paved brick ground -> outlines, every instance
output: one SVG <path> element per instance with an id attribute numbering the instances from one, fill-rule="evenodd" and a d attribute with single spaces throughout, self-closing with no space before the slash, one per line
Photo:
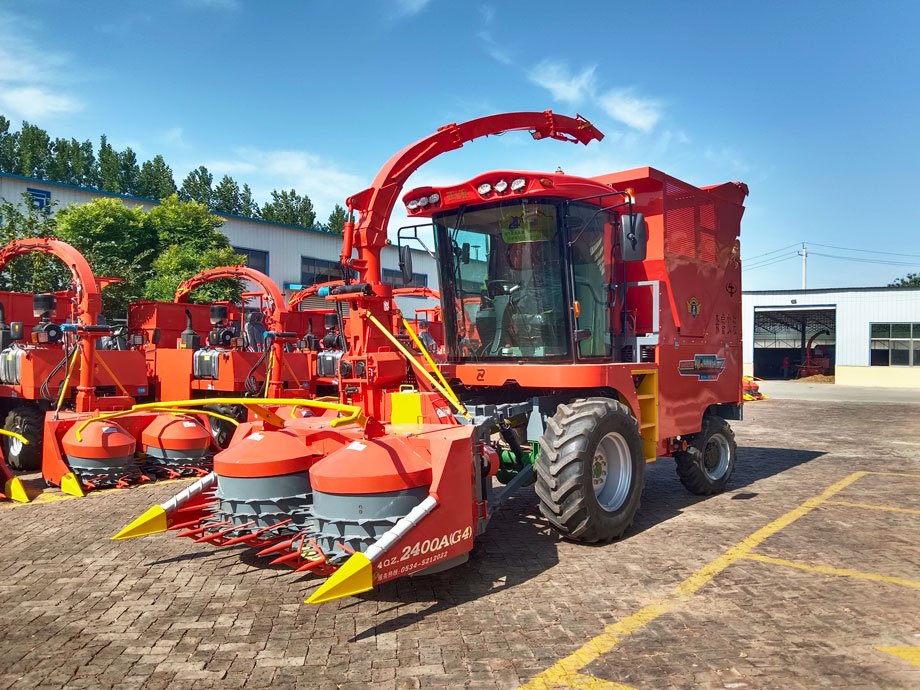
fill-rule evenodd
<path id="1" fill-rule="evenodd" d="M 626 540 L 594 549 L 560 541 L 540 518 L 532 492 L 522 491 L 494 521 L 468 565 L 432 577 L 396 581 L 363 596 L 312 608 L 301 603 L 317 582 L 283 568 L 266 568 L 240 550 L 219 551 L 169 536 L 113 543 L 107 537 L 151 504 L 174 494 L 178 485 L 150 486 L 43 504 L 0 508 L 0 688 L 400 688 L 433 687 L 515 688 L 556 664 L 616 623 L 669 594 L 678 583 L 760 528 L 857 470 L 920 474 L 920 405 L 770 401 L 746 406 L 747 421 L 733 424 L 742 450 L 729 493 L 701 501 L 682 490 L 669 460 L 650 465 L 641 514 Z M 920 688 L 920 669 L 875 646 L 920 647 L 920 590 L 907 585 L 818 572 L 742 559 L 718 574 L 692 597 L 633 632 L 579 670 L 582 678 L 641 688 Z M 920 514 L 829 504 L 817 507 L 755 548 L 754 553 L 785 560 L 920 581 Z M 833 501 L 920 510 L 920 478 L 865 475 L 833 497 Z"/>

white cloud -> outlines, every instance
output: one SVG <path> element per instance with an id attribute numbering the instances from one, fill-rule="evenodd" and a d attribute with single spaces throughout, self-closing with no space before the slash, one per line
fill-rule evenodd
<path id="1" fill-rule="evenodd" d="M 333 164 L 314 154 L 303 151 L 267 151 L 254 148 L 240 148 L 235 150 L 233 158 L 208 161 L 204 164 L 217 180 L 225 174 L 236 177 L 241 184 L 245 182 L 249 184 L 256 199 L 263 203 L 269 199 L 272 190 L 293 189 L 309 197 L 317 210 L 317 218 L 324 221 L 336 204 L 344 205 L 345 198 L 364 189 L 368 184 L 365 179 L 339 169 Z"/>
<path id="2" fill-rule="evenodd" d="M 180 126 L 176 126 L 167 130 L 161 135 L 160 140 L 162 143 L 173 146 L 187 146 L 186 142 L 184 138 L 184 129 Z"/>
<path id="3" fill-rule="evenodd" d="M 238 10 L 241 6 L 240 0 L 184 0 L 184 4 L 190 7 L 205 9 L 230 10 Z"/>
<path id="4" fill-rule="evenodd" d="M 593 97 L 595 82 L 595 67 L 591 66 L 576 74 L 571 73 L 566 63 L 548 59 L 538 64 L 529 75 L 530 81 L 550 91 L 553 97 L 557 100 L 576 105 L 582 102 L 587 97 Z"/>
<path id="5" fill-rule="evenodd" d="M 68 94 L 66 88 L 74 79 L 69 57 L 45 48 L 40 48 L 27 36 L 38 35 L 41 28 L 9 14 L 0 13 L 0 106 L 10 119 L 31 119 L 78 111 L 83 107 L 78 99 Z"/>
<path id="6" fill-rule="evenodd" d="M 429 4 L 431 0 L 395 0 L 396 10 L 398 15 L 406 16 L 416 14 L 420 12 Z"/>
<path id="7" fill-rule="evenodd" d="M 60 113 L 70 113 L 78 110 L 82 107 L 77 101 L 65 95 L 54 93 L 39 87 L 15 87 L 3 89 L 0 93 L 0 111 L 7 113 L 16 113 L 21 117 L 32 121 Z"/>
<path id="8" fill-rule="evenodd" d="M 476 35 L 484 44 L 485 50 L 490 56 L 501 64 L 508 65 L 512 63 L 511 53 L 496 40 L 492 33 L 492 28 L 495 16 L 495 9 L 491 6 L 486 5 L 480 8 L 480 12 L 482 19 L 482 28 Z"/>
<path id="9" fill-rule="evenodd" d="M 599 96 L 598 102 L 608 115 L 632 128 L 646 132 L 651 130 L 660 118 L 660 107 L 657 102 L 636 96 L 632 89 L 616 89 Z"/>

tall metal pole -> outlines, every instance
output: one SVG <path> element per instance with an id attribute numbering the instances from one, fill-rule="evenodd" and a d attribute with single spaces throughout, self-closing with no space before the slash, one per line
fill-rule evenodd
<path id="1" fill-rule="evenodd" d="M 805 290 L 806 288 L 806 279 L 807 257 L 807 248 L 804 242 L 801 254 L 803 259 L 802 266 L 802 289 Z"/>

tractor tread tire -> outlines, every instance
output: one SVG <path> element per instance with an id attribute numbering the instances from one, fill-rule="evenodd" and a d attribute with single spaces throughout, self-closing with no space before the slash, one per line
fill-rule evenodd
<path id="1" fill-rule="evenodd" d="M 645 461 L 642 454 L 642 441 L 636 421 L 626 406 L 611 398 L 586 398 L 559 405 L 554 416 L 547 418 L 545 431 L 540 441 L 540 452 L 535 464 L 536 474 L 535 490 L 540 500 L 540 512 L 565 538 L 587 543 L 606 543 L 618 538 L 629 528 L 638 509 L 644 482 Z M 625 438 L 631 453 L 633 483 L 621 508 L 611 513 L 600 506 L 595 494 L 591 474 L 595 451 L 602 438 L 610 432 L 617 432 Z"/>
<path id="2" fill-rule="evenodd" d="M 708 496 L 724 492 L 734 470 L 737 452 L 737 447 L 733 431 L 725 419 L 707 414 L 703 419 L 701 431 L 690 439 L 686 451 L 678 451 L 674 455 L 678 477 L 686 489 L 696 495 Z M 728 468 L 720 479 L 712 480 L 703 469 L 703 452 L 710 438 L 717 433 L 723 434 L 728 441 L 731 455 Z"/>
<path id="3" fill-rule="evenodd" d="M 21 446 L 20 453 L 12 453 L 11 448 L 11 437 L 3 437 L 2 443 L 3 453 L 7 464 L 11 469 L 21 471 L 37 471 L 41 469 L 42 463 L 42 452 L 43 430 L 45 415 L 37 406 L 25 404 L 14 407 L 8 414 L 4 422 L 4 429 L 16 432 L 28 438 L 29 444 Z"/>
<path id="4" fill-rule="evenodd" d="M 220 448 L 226 448 L 229 444 L 237 426 L 223 420 L 213 417 L 208 416 L 208 428 L 211 432 L 214 440 Z M 242 423 L 246 420 L 248 412 L 244 406 L 228 404 L 212 404 L 210 405 L 204 405 L 204 409 L 233 418 Z"/>

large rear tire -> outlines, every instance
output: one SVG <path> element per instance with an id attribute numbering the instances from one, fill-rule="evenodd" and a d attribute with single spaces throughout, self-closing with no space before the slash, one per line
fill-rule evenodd
<path id="1" fill-rule="evenodd" d="M 703 419 L 701 431 L 689 439 L 687 450 L 675 453 L 678 476 L 683 485 L 692 493 L 699 495 L 711 495 L 724 492 L 734 470 L 737 453 L 737 447 L 732 429 L 725 419 L 706 414 Z"/>
<path id="2" fill-rule="evenodd" d="M 547 428 L 540 441 L 540 452 L 536 462 L 536 491 L 540 500 L 540 511 L 564 537 L 587 543 L 609 542 L 622 536 L 632 523 L 639 506 L 644 482 L 645 462 L 642 451 L 642 439 L 635 419 L 624 405 L 609 398 L 587 398 L 559 405 L 554 416 L 547 420 Z"/>
<path id="3" fill-rule="evenodd" d="M 14 437 L 2 436 L 3 453 L 8 466 L 12 469 L 22 471 L 36 471 L 41 469 L 44 414 L 37 406 L 29 405 L 20 405 L 10 410 L 3 425 L 6 430 L 15 432 L 25 437 L 29 442 L 27 446 Z"/>

